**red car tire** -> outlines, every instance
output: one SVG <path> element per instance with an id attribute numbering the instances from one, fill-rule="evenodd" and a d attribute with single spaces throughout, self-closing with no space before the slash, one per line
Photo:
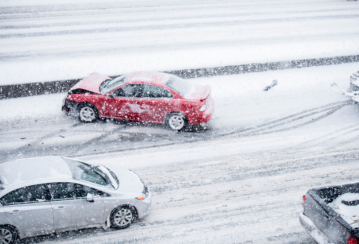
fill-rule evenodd
<path id="1" fill-rule="evenodd" d="M 97 107 L 90 103 L 82 103 L 78 105 L 79 120 L 85 123 L 91 123 L 96 121 L 99 117 Z"/>
<path id="2" fill-rule="evenodd" d="M 177 112 L 173 112 L 169 114 L 168 113 L 166 120 L 166 125 L 171 129 L 176 131 L 180 131 L 184 130 L 187 126 L 188 124 L 188 120 L 186 116 L 181 113 Z"/>

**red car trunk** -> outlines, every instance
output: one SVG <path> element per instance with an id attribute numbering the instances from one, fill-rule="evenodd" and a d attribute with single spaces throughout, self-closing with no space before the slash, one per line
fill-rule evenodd
<path id="1" fill-rule="evenodd" d="M 193 99 L 203 101 L 207 99 L 210 94 L 211 90 L 211 87 L 207 85 L 206 86 L 198 85 L 194 85 L 195 89 L 194 90 L 187 98 L 189 99 Z"/>

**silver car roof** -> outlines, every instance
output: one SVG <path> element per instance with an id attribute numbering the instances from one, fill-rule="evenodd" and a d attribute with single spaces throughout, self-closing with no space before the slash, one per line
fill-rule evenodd
<path id="1" fill-rule="evenodd" d="M 32 182 L 37 181 L 52 181 L 65 181 L 73 179 L 70 169 L 65 161 L 62 157 L 56 156 L 49 156 L 47 157 L 43 157 L 20 159 L 0 164 L 0 182 L 4 188 L 15 185 L 27 185 Z"/>

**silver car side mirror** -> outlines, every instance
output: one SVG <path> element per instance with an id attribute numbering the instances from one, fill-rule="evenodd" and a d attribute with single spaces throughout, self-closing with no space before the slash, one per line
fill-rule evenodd
<path id="1" fill-rule="evenodd" d="M 86 199 L 87 202 L 94 202 L 93 195 L 89 193 L 88 192 Z"/>

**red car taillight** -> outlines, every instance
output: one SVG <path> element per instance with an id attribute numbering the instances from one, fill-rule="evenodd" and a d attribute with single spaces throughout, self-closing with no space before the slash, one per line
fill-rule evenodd
<path id="1" fill-rule="evenodd" d="M 354 238 L 351 236 L 350 236 L 347 243 L 350 244 L 358 244 L 358 241 Z"/>
<path id="2" fill-rule="evenodd" d="M 305 206 L 306 195 L 303 195 L 303 199 L 302 206 L 304 210 Z"/>

